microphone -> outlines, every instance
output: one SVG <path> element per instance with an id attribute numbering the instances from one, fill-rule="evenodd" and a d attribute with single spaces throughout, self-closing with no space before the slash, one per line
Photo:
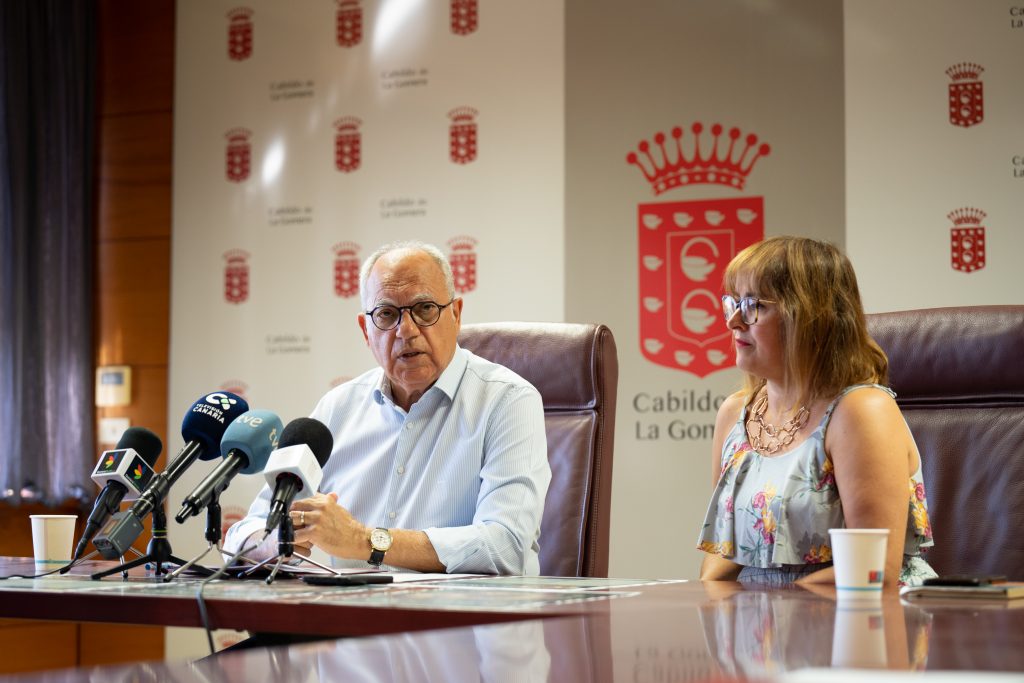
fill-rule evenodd
<path id="1" fill-rule="evenodd" d="M 274 488 L 266 525 L 267 533 L 278 527 L 287 514 L 293 500 L 300 491 L 310 495 L 316 491 L 323 477 L 322 467 L 330 456 L 333 446 L 333 438 L 329 429 L 317 419 L 303 417 L 291 421 L 285 428 L 281 436 L 278 449 L 272 453 L 264 473 L 267 483 Z"/>
<path id="2" fill-rule="evenodd" d="M 184 500 L 180 511 L 175 518 L 178 523 L 182 523 L 190 517 L 197 515 L 227 488 L 232 478 L 238 473 L 253 474 L 263 470 L 282 433 L 282 422 L 275 413 L 264 410 L 250 410 L 240 416 L 229 425 L 221 441 L 221 451 L 225 454 L 222 461 Z"/>
<path id="3" fill-rule="evenodd" d="M 123 500 L 135 501 L 149 483 L 154 475 L 153 467 L 162 449 L 162 443 L 159 437 L 150 430 L 140 427 L 130 427 L 125 431 L 114 449 L 103 453 L 91 477 L 96 484 L 103 487 L 96 499 L 80 540 L 72 556 L 72 561 L 78 560 L 83 555 L 88 544 L 106 520 L 117 511 Z"/>
<path id="4" fill-rule="evenodd" d="M 94 540 L 94 545 L 105 559 L 112 560 L 119 558 L 143 532 L 143 518 L 162 503 L 171 486 L 197 458 L 206 460 L 216 457 L 219 452 L 219 443 L 228 425 L 241 414 L 248 410 L 248 404 L 242 397 L 225 391 L 211 393 L 196 400 L 184 418 L 182 425 L 182 436 L 186 443 L 162 473 L 154 476 L 144 491 L 129 509 L 113 515 Z"/>

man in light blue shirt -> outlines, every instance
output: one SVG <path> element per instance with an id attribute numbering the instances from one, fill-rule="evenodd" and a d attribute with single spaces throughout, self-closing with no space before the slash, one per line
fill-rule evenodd
<path id="1" fill-rule="evenodd" d="M 420 242 L 387 244 L 365 260 L 359 279 L 364 312 L 357 319 L 379 367 L 333 389 L 321 399 L 311 415 L 328 426 L 335 440 L 318 494 L 293 503 L 290 514 L 295 526 L 295 548 L 302 553 L 315 545 L 329 554 L 335 566 L 366 567 L 367 563 L 427 572 L 538 575 L 538 540 L 545 496 L 550 479 L 542 401 L 537 389 L 511 371 L 457 346 L 463 301 L 455 296 L 451 268 L 440 249 Z M 263 529 L 272 491 L 266 486 L 243 519 L 230 529 L 224 546 L 231 549 Z M 277 545 L 272 535 L 257 554 L 274 554 Z"/>

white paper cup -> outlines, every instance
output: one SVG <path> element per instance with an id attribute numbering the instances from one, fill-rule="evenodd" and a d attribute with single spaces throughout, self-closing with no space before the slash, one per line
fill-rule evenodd
<path id="1" fill-rule="evenodd" d="M 830 529 L 833 562 L 837 595 L 840 600 L 856 599 L 861 600 L 880 600 L 884 578 L 884 571 L 889 529 Z"/>
<path id="2" fill-rule="evenodd" d="M 36 565 L 48 565 L 54 567 L 70 562 L 77 515 L 31 515 L 34 557 Z"/>
<path id="3" fill-rule="evenodd" d="M 883 613 L 881 603 L 870 603 L 842 602 L 837 605 L 834 627 L 832 657 L 832 666 L 850 668 L 887 668 L 886 644 Z"/>

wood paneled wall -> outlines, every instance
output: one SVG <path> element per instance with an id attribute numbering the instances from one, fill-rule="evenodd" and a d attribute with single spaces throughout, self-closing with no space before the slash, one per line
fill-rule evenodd
<path id="1" fill-rule="evenodd" d="M 165 445 L 165 461 L 169 435 L 167 429 L 167 383 L 169 336 L 172 137 L 173 125 L 174 29 L 174 0 L 103 0 L 100 4 L 100 43 L 98 77 L 97 196 L 97 365 L 128 365 L 132 367 L 132 402 L 130 406 L 98 409 L 98 416 L 127 416 L 133 425 L 148 427 L 160 436 Z"/>
<path id="2" fill-rule="evenodd" d="M 97 147 L 97 234 L 96 333 L 97 365 L 128 365 L 132 367 L 132 403 L 124 408 L 97 408 L 97 419 L 106 416 L 128 417 L 133 425 L 146 427 L 158 434 L 166 446 L 157 468 L 165 466 L 167 445 L 181 439 L 168 432 L 167 417 L 170 279 L 171 198 L 175 28 L 175 0 L 98 0 Z M 130 661 L 161 660 L 164 656 L 164 628 L 107 624 L 0 620 L 0 636 L 7 654 L 0 662 L 0 673 Z M 25 507 L 0 509 L 0 529 L 10 528 L 18 531 L 0 539 L 0 554 L 30 556 L 32 551 L 27 515 L 36 511 Z M 95 453 L 83 455 L 95 459 L 106 444 L 98 444 Z M 136 543 L 144 551 L 148 537 Z"/>
<path id="3" fill-rule="evenodd" d="M 132 403 L 126 407 L 97 409 L 97 416 L 127 416 L 133 425 L 146 427 L 159 435 L 165 445 L 157 469 L 163 469 L 169 448 L 181 438 L 167 430 L 170 305 L 171 205 L 175 32 L 175 0 L 101 0 L 99 15 L 97 177 L 97 365 L 127 365 L 132 367 Z M 164 632 L 163 628 L 84 624 L 80 626 L 79 665 L 93 665 L 95 653 L 103 653 L 109 663 L 111 648 L 90 646 L 102 642 L 119 642 L 124 659 L 134 661 L 164 658 Z M 136 543 L 143 551 L 148 537 Z"/>

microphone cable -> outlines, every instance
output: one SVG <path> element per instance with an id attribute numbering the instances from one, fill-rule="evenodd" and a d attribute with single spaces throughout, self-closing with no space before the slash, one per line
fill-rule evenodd
<path id="1" fill-rule="evenodd" d="M 0 580 L 13 579 L 34 579 L 46 577 L 58 572 L 62 573 L 66 573 L 76 565 L 84 560 L 86 558 L 78 558 L 80 559 L 70 561 L 68 564 L 40 574 L 32 575 L 23 575 L 19 574 L 5 575 L 0 576 Z"/>
<path id="2" fill-rule="evenodd" d="M 202 594 L 207 584 L 223 576 L 238 560 L 241 556 L 258 548 L 266 539 L 270 535 L 266 530 L 262 538 L 249 547 L 242 546 L 239 550 L 220 567 L 215 573 L 201 581 L 197 591 L 198 607 L 203 627 L 206 633 L 210 654 L 216 654 L 206 603 Z"/>

